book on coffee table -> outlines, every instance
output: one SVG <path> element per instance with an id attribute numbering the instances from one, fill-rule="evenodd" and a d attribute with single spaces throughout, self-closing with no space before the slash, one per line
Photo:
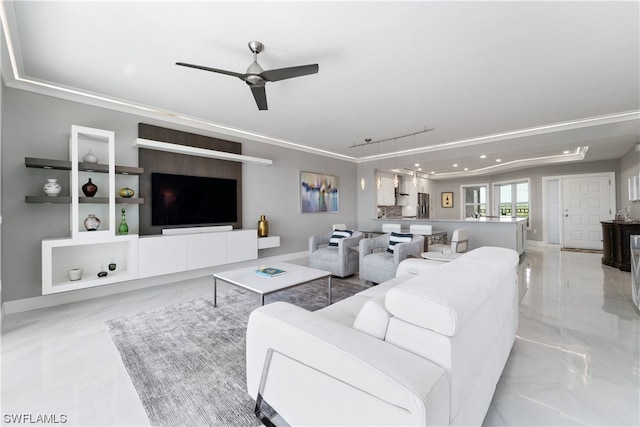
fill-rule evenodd
<path id="1" fill-rule="evenodd" d="M 278 276 L 287 273 L 285 272 L 287 271 L 276 268 L 270 267 L 263 267 L 265 268 L 260 268 L 255 271 L 257 274 L 265 276 L 270 277 Z"/>

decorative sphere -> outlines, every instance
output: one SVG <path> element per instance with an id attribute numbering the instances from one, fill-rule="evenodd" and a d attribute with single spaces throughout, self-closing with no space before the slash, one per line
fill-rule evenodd
<path id="1" fill-rule="evenodd" d="M 133 189 L 126 187 L 119 189 L 119 193 L 120 197 L 126 198 L 130 198 L 134 196 L 135 193 Z"/>

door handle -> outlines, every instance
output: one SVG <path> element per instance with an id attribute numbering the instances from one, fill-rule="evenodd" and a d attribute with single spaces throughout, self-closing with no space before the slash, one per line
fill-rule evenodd
<path id="1" fill-rule="evenodd" d="M 564 216 L 565 218 L 569 216 L 570 215 L 566 214 Z"/>

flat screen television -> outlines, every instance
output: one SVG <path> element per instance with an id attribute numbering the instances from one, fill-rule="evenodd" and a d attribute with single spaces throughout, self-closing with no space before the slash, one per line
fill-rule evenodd
<path id="1" fill-rule="evenodd" d="M 152 205 L 152 225 L 192 225 L 225 224 L 237 222 L 237 181 L 233 179 L 180 175 L 157 173 L 151 173 Z"/>

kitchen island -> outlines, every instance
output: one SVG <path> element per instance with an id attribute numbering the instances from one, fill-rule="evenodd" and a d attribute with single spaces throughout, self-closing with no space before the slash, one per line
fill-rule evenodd
<path id="1" fill-rule="evenodd" d="M 434 231 L 446 231 L 449 237 L 455 229 L 462 228 L 467 229 L 469 242 L 469 250 L 484 246 L 492 246 L 508 248 L 515 250 L 521 255 L 526 249 L 527 218 L 491 218 L 483 217 L 476 219 L 471 218 L 458 220 L 452 219 L 411 219 L 400 217 L 373 218 L 376 225 L 367 225 L 366 230 L 375 227 L 381 230 L 383 223 L 399 223 L 403 229 L 408 229 L 413 224 L 425 224 L 432 225 Z"/>

